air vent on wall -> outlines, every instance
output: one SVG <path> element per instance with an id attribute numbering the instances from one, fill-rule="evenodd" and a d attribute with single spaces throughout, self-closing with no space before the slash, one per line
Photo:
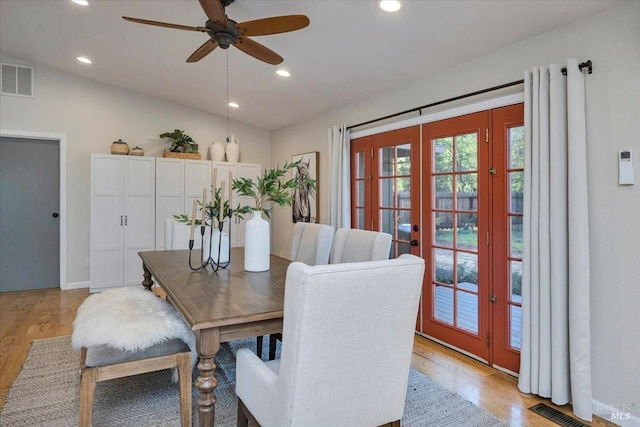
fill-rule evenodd
<path id="1" fill-rule="evenodd" d="M 26 66 L 2 63 L 1 66 L 0 76 L 1 84 L 1 95 L 8 95 L 30 97 L 34 97 L 34 68 Z"/>

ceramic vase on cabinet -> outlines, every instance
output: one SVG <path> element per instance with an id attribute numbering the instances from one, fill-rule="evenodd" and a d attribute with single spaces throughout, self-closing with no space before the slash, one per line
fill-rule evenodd
<path id="1" fill-rule="evenodd" d="M 237 163 L 239 158 L 239 139 L 232 134 L 225 148 L 226 156 L 228 162 L 233 163 Z"/>
<path id="2" fill-rule="evenodd" d="M 262 211 L 252 211 L 254 216 L 245 223 L 245 229 L 244 270 L 251 272 L 258 272 L 270 270 L 270 229 L 269 222 L 262 217 Z"/>
<path id="3" fill-rule="evenodd" d="M 208 150 L 210 160 L 215 161 L 224 161 L 225 152 L 225 148 L 222 142 L 217 141 L 212 143 Z"/>

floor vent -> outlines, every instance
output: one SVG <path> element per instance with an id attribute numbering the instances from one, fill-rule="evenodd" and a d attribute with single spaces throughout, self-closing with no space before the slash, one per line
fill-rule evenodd
<path id="1" fill-rule="evenodd" d="M 563 427 L 587 427 L 587 424 L 585 424 L 572 417 L 569 416 L 545 404 L 541 403 L 536 405 L 529 408 L 531 411 L 540 415 Z"/>
<path id="2" fill-rule="evenodd" d="M 34 93 L 33 89 L 34 83 L 34 71 L 33 67 L 24 66 L 12 64 L 2 63 L 0 69 L 0 93 L 3 95 L 9 95 L 27 97 L 34 97 Z"/>

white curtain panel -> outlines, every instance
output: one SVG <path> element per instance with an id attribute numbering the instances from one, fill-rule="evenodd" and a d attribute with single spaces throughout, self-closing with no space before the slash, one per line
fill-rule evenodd
<path id="1" fill-rule="evenodd" d="M 329 224 L 337 228 L 351 228 L 350 187 L 350 133 L 345 124 L 329 128 L 328 133 L 330 168 L 329 203 Z"/>
<path id="2" fill-rule="evenodd" d="M 588 421 L 592 419 L 591 367 L 590 356 L 590 279 L 585 106 L 585 80 L 576 60 L 569 60 L 566 66 L 567 76 L 562 75 L 562 65 L 536 68 L 525 73 L 525 145 L 523 257 L 522 334 L 521 361 L 518 388 L 525 393 L 532 393 L 551 399 L 554 404 L 563 405 L 571 402 L 576 416 Z"/>

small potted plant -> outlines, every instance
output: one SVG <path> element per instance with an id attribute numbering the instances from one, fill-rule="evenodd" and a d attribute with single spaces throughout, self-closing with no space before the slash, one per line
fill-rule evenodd
<path id="1" fill-rule="evenodd" d="M 253 217 L 245 224 L 245 271 L 265 271 L 270 269 L 269 257 L 270 253 L 270 238 L 269 223 L 262 218 L 262 213 L 270 219 L 271 215 L 271 208 L 264 205 L 270 202 L 282 206 L 291 206 L 295 189 L 302 185 L 308 186 L 316 191 L 316 180 L 307 178 L 291 177 L 290 171 L 298 167 L 302 159 L 291 163 L 285 162 L 284 166 L 265 170 L 262 175 L 254 180 L 249 178 L 239 178 L 233 180 L 233 188 L 238 195 L 253 198 L 255 206 L 238 206 L 233 213 L 241 217 L 253 211 Z"/>
<path id="2" fill-rule="evenodd" d="M 198 145 L 189 135 L 185 134 L 183 130 L 176 129 L 172 132 L 166 132 L 159 135 L 160 138 L 167 138 L 170 142 L 169 153 L 178 153 L 185 154 L 185 156 L 175 155 L 169 154 L 168 156 L 165 150 L 165 157 L 178 157 L 195 158 L 200 159 L 200 155 L 198 152 Z"/>

